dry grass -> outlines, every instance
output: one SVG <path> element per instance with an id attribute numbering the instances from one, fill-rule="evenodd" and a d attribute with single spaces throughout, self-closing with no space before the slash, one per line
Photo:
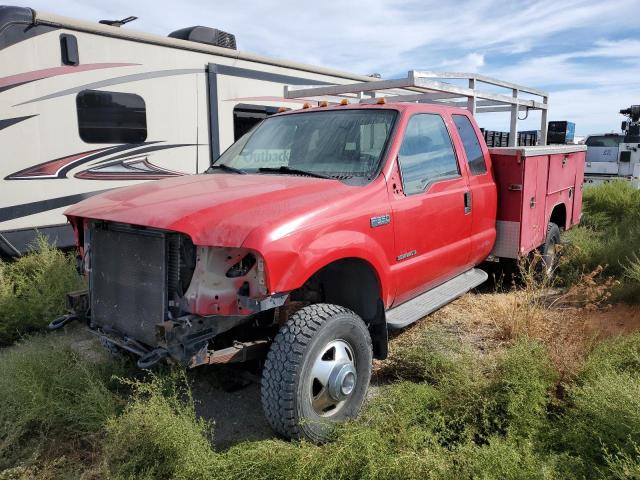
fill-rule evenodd
<path id="1" fill-rule="evenodd" d="M 436 327 L 454 335 L 466 345 L 470 345 L 481 355 L 492 355 L 500 352 L 521 338 L 540 340 L 546 347 L 551 361 L 560 374 L 560 381 L 570 380 L 579 371 L 587 354 L 603 339 L 640 330 L 640 306 L 618 305 L 609 305 L 610 292 L 617 282 L 611 278 L 601 278 L 602 267 L 584 276 L 581 282 L 563 293 L 555 289 L 547 282 L 539 280 L 532 272 L 525 272 L 525 281 L 512 291 L 483 294 L 468 294 L 418 323 L 393 340 L 391 350 L 401 349 L 420 341 L 427 331 Z"/>

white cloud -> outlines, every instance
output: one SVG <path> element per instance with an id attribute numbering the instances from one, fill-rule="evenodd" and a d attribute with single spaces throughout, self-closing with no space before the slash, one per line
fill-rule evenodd
<path id="1" fill-rule="evenodd" d="M 460 58 L 455 58 L 441 62 L 432 68 L 435 70 L 457 71 L 466 72 L 478 72 L 485 64 L 485 55 L 477 52 L 472 52 Z"/>

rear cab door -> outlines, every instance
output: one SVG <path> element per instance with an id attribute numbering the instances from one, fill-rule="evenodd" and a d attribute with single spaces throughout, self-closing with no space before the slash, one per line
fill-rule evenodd
<path id="1" fill-rule="evenodd" d="M 475 265 L 484 260 L 492 249 L 495 242 L 496 234 L 497 191 L 492 172 L 490 154 L 480 131 L 472 117 L 465 112 L 451 114 L 455 130 L 454 140 L 458 143 L 456 147 L 459 152 L 459 156 L 464 159 L 464 165 L 468 171 L 468 181 L 471 199 L 471 216 L 472 214 L 470 264 Z"/>
<path id="2" fill-rule="evenodd" d="M 393 215 L 395 246 L 395 261 L 391 268 L 396 291 L 395 305 L 402 303 L 446 281 L 467 269 L 470 260 L 472 218 L 469 200 L 469 188 L 466 170 L 461 164 L 450 133 L 453 127 L 451 119 L 445 113 L 410 110 L 404 114 L 401 124 L 399 146 L 395 155 L 401 178 L 400 185 L 391 186 L 390 196 Z"/>

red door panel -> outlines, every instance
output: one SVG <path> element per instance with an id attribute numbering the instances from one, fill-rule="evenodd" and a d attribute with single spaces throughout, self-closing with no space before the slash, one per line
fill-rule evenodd
<path id="1" fill-rule="evenodd" d="M 547 194 L 552 194 L 562 190 L 568 189 L 574 186 L 576 173 L 576 163 L 581 160 L 579 152 L 575 153 L 550 155 L 549 164 L 549 173 L 547 189 Z"/>
<path id="2" fill-rule="evenodd" d="M 473 118 L 464 113 L 450 115 L 449 124 L 449 130 L 456 133 L 453 137 L 459 157 L 464 158 L 463 164 L 465 168 L 472 197 L 472 206 L 471 249 L 469 267 L 484 261 L 493 248 L 496 238 L 497 191 L 491 162 L 491 157 L 478 127 Z"/>
<path id="3" fill-rule="evenodd" d="M 548 165 L 547 156 L 536 156 L 523 159 L 525 168 L 524 175 L 522 215 L 520 242 L 520 254 L 524 254 L 536 248 L 544 242 L 547 227 L 546 222 L 546 218 L 545 205 L 547 197 L 546 192 L 548 172 Z"/>
<path id="4" fill-rule="evenodd" d="M 396 287 L 396 299 L 394 304 L 399 304 L 446 281 L 468 268 L 471 248 L 472 208 L 466 208 L 471 198 L 465 169 L 460 167 L 460 159 L 452 141 L 449 117 L 437 114 L 417 114 L 408 118 L 397 158 L 397 163 L 402 179 L 402 189 L 391 192 L 396 258 L 396 262 L 392 266 Z"/>
<path id="5" fill-rule="evenodd" d="M 394 232 L 396 240 L 396 261 L 392 268 L 397 287 L 397 295 L 394 304 L 402 303 L 464 271 L 468 265 L 470 253 L 470 239 L 472 216 L 465 213 L 464 202 L 464 194 L 469 190 L 465 179 L 461 177 L 456 179 L 444 181 L 435 184 L 425 193 L 399 198 L 392 202 Z"/>

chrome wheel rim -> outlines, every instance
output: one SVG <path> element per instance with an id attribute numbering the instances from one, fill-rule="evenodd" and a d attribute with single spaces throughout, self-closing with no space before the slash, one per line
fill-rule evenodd
<path id="1" fill-rule="evenodd" d="M 317 415 L 324 417 L 335 415 L 344 406 L 355 390 L 357 382 L 357 376 L 355 362 L 355 358 L 352 347 L 345 340 L 335 340 L 330 342 L 322 349 L 314 360 L 311 371 L 311 380 L 309 390 L 309 394 L 311 406 Z"/>

